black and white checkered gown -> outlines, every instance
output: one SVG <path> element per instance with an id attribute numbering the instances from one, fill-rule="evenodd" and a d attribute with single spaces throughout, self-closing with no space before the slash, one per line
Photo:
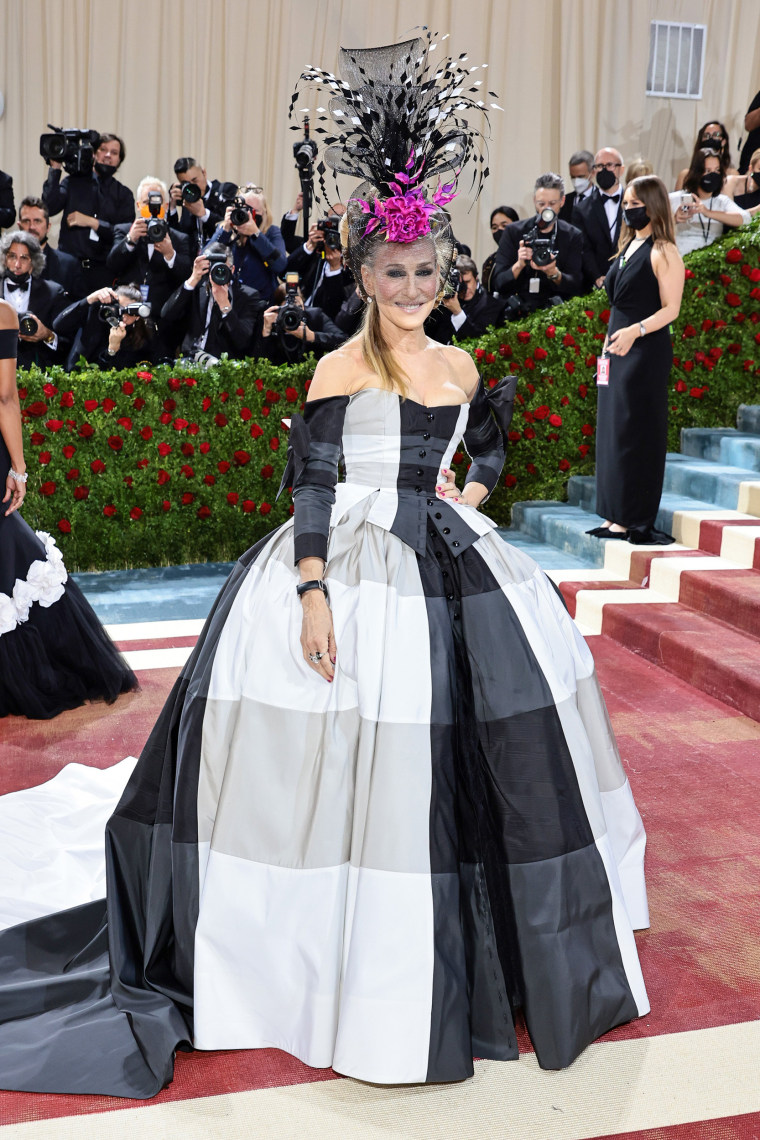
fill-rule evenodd
<path id="1" fill-rule="evenodd" d="M 507 1060 L 518 1056 L 513 1015 L 521 1007 L 541 1066 L 563 1068 L 598 1035 L 649 1010 L 632 930 L 649 924 L 643 875 L 644 832 L 615 743 L 589 651 L 551 582 L 531 559 L 502 541 L 484 514 L 434 497 L 436 478 L 462 438 L 473 459 L 469 476 L 493 488 L 504 460 L 501 439 L 482 387 L 471 405 L 426 407 L 379 388 L 307 403 L 308 453 L 295 480 L 295 517 L 242 557 L 225 586 L 108 827 L 110 979 L 103 929 L 93 940 L 83 967 L 93 994 L 70 1023 L 66 1050 L 56 1010 L 25 1006 L 25 1040 L 44 1044 L 13 1086 L 150 1096 L 171 1078 L 173 1049 L 183 1040 L 203 1049 L 278 1047 L 316 1066 L 381 1084 L 460 1080 L 473 1072 L 472 1056 Z M 337 643 L 337 679 L 329 686 L 302 661 L 296 557 L 324 555 Z M 95 904 L 67 913 L 93 935 L 103 914 Z M 10 1057 L 18 1022 L 0 1028 L 0 1057 Z M 25 927 L 16 927 L 16 942 L 29 953 Z M 346 481 L 336 484 L 340 453 L 345 457 Z M 12 931 L 0 937 L 0 960 L 7 949 Z"/>

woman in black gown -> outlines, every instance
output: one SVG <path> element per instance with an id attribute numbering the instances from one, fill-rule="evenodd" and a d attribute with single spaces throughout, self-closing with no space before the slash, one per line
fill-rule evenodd
<path id="1" fill-rule="evenodd" d="M 598 384 L 596 463 L 597 512 L 606 522 L 589 532 L 599 537 L 625 539 L 635 543 L 669 544 L 673 538 L 654 527 L 664 479 L 667 442 L 668 385 L 673 353 L 668 325 L 678 317 L 684 282 L 684 266 L 675 244 L 673 221 L 666 188 L 658 177 L 646 176 L 634 179 L 626 189 L 623 201 L 624 217 L 618 253 L 604 281 L 612 305 L 604 354 L 609 353 L 608 384 Z"/>
<path id="2" fill-rule="evenodd" d="M 21 419 L 16 386 L 17 315 L 10 305 L 0 300 L 0 488 L 5 488 L 0 517 L 0 717 L 12 714 L 46 720 L 91 698 L 112 701 L 121 693 L 137 687 L 136 678 L 114 646 L 78 587 L 69 579 L 61 555 L 51 535 L 33 531 L 18 513 L 24 499 L 27 479 L 23 455 Z"/>

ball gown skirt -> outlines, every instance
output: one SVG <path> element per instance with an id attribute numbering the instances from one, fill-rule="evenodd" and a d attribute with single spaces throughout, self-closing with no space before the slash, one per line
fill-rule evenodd
<path id="1" fill-rule="evenodd" d="M 471 404 L 429 408 L 378 389 L 311 402 L 290 432 L 295 516 L 243 555 L 229 576 L 137 764 L 106 831 L 107 898 L 19 924 L 0 935 L 0 1085 L 19 1089 L 152 1096 L 172 1078 L 174 1049 L 279 1048 L 314 1066 L 377 1083 L 456 1081 L 473 1074 L 473 1058 L 517 1058 L 514 1014 L 521 1009 L 542 1067 L 566 1067 L 596 1036 L 649 1010 L 632 929 L 649 925 L 643 871 L 645 835 L 617 749 L 588 648 L 549 579 L 530 558 L 503 542 L 483 513 L 434 496 L 435 479 L 463 437 L 473 461 L 468 477 L 493 487 L 503 462 L 502 438 L 482 386 Z M 336 681 L 327 684 L 302 660 L 297 558 L 324 555 L 337 643 Z M 347 480 L 335 485 L 341 453 Z"/>
<path id="2" fill-rule="evenodd" d="M 667 448 L 668 420 L 668 389 L 673 355 L 670 332 L 666 327 L 635 340 L 626 356 L 610 355 L 609 385 L 599 387 L 596 444 L 596 512 L 604 518 L 626 527 L 630 541 L 637 543 L 670 544 L 674 539 L 654 526 L 663 488 Z M 652 238 L 648 238 L 630 257 L 618 257 L 613 263 L 604 282 L 612 305 L 608 329 L 610 335 L 620 328 L 641 322 L 662 307 L 658 282 L 651 265 Z"/>

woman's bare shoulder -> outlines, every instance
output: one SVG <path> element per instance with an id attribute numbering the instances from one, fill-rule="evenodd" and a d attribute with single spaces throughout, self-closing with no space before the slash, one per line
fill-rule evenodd
<path id="1" fill-rule="evenodd" d="M 362 380 L 368 372 L 359 343 L 348 341 L 319 360 L 313 376 L 308 395 L 309 400 L 349 395 L 362 386 Z"/>
<path id="2" fill-rule="evenodd" d="M 16 310 L 6 301 L 0 299 L 0 329 L 18 329 L 18 316 Z"/>
<path id="3" fill-rule="evenodd" d="M 452 369 L 456 381 L 463 390 L 469 399 L 473 396 L 479 379 L 478 371 L 472 356 L 465 350 L 453 345 L 443 345 L 441 347 L 448 365 Z"/>

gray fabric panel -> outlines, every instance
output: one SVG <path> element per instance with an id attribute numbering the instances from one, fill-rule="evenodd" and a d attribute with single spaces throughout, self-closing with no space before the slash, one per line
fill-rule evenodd
<path id="1" fill-rule="evenodd" d="M 627 778 L 619 753 L 608 711 L 596 674 L 578 680 L 576 700 L 578 709 L 588 736 L 593 755 L 600 792 L 615 791 L 624 784 Z"/>
<path id="2" fill-rule="evenodd" d="M 589 1043 L 612 1028 L 639 1015 L 628 984 L 614 926 L 609 886 L 602 858 L 594 845 L 549 860 L 512 865 L 508 868 L 525 989 L 524 1015 L 541 1068 L 558 1069 L 567 1066 Z"/>

